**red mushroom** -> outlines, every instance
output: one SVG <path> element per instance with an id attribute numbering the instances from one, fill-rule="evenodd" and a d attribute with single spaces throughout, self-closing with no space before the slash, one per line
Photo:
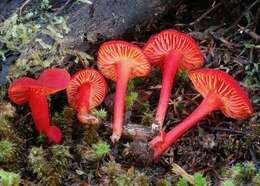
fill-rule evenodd
<path id="1" fill-rule="evenodd" d="M 162 87 L 160 93 L 160 97 L 155 118 L 155 122 L 152 126 L 155 131 L 161 130 L 161 137 L 163 137 L 162 127 L 163 125 L 166 113 L 175 75 L 178 70 L 187 70 L 187 71 L 201 67 L 204 63 L 203 56 L 199 48 L 191 37 L 183 33 L 174 30 L 168 29 L 170 30 L 165 30 L 151 37 L 146 44 L 143 49 L 144 54 L 146 55 L 150 63 L 156 65 L 160 67 L 162 72 Z"/>
<path id="2" fill-rule="evenodd" d="M 121 41 L 110 41 L 103 44 L 100 48 L 98 54 L 98 60 L 97 62 L 99 70 L 103 73 L 104 76 L 116 82 L 116 89 L 114 106 L 113 129 L 113 133 L 111 139 L 113 143 L 117 142 L 120 138 L 122 133 L 123 127 L 124 110 L 125 104 L 125 99 L 127 88 L 127 84 L 128 80 L 138 77 L 146 76 L 149 74 L 151 67 L 145 56 L 142 52 L 140 48 L 134 45 L 127 42 Z"/>
<path id="3" fill-rule="evenodd" d="M 73 76 L 70 81 L 67 88 L 67 94 L 69 105 L 78 111 L 77 118 L 78 116 L 79 121 L 85 124 L 97 124 L 97 120 L 94 116 L 90 115 L 90 109 L 95 107 L 101 104 L 105 97 L 107 88 L 105 79 L 104 78 L 99 72 L 93 69 L 88 68 L 78 72 L 74 75 Z"/>
<path id="4" fill-rule="evenodd" d="M 204 117 L 208 114 L 216 110 L 221 110 L 225 116 L 239 120 L 244 119 L 248 117 L 253 113 L 253 109 L 248 98 L 246 94 L 240 87 L 238 83 L 230 76 L 224 72 L 219 70 L 207 69 L 202 69 L 189 72 L 188 76 L 191 80 L 195 88 L 204 98 L 201 104 L 183 121 L 166 134 L 165 138 L 163 142 L 160 141 L 160 136 L 155 137 L 152 141 L 149 142 L 149 145 L 152 149 L 154 153 L 152 158 L 156 159 L 163 153 L 181 136 L 189 129 L 193 126 Z"/>
<path id="5" fill-rule="evenodd" d="M 39 132 L 44 134 L 52 141 L 57 144 L 61 142 L 62 134 L 59 128 L 55 126 L 51 126 L 50 123 L 48 107 L 48 101 L 47 99 L 48 95 L 57 92 L 66 88 L 68 83 L 70 79 L 70 75 L 67 71 L 62 69 L 55 68 L 53 69 L 48 69 L 43 72 L 37 80 L 32 79 L 27 77 L 23 77 L 14 81 L 10 86 L 8 90 L 8 94 L 10 99 L 17 104 L 23 104 L 28 102 L 36 128 Z"/>

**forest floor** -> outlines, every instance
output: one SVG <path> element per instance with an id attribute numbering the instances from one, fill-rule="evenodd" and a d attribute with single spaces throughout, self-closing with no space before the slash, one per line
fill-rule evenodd
<path id="1" fill-rule="evenodd" d="M 129 147 L 133 139 L 122 138 L 115 146 L 110 141 L 111 132 L 102 124 L 98 127 L 88 127 L 80 125 L 77 120 L 74 112 L 67 104 L 65 90 L 50 97 L 50 106 L 52 121 L 60 127 L 64 135 L 64 139 L 61 145 L 53 145 L 35 131 L 29 108 L 23 106 L 11 105 L 6 93 L 7 85 L 1 88 L 0 121 L 0 148 L 4 149 L 6 153 L 0 153 L 0 168 L 20 175 L 22 185 L 138 185 L 185 185 L 192 184 L 189 175 L 195 181 L 194 185 L 205 185 L 205 178 L 208 185 L 260 185 L 260 41 L 260 1 L 243 1 L 235 0 L 230 2 L 209 0 L 191 1 L 180 0 L 177 4 L 170 5 L 162 17 L 149 20 L 139 27 L 134 28 L 120 38 L 138 45 L 142 47 L 150 36 L 164 29 L 172 28 L 190 35 L 195 39 L 204 55 L 206 68 L 221 69 L 233 76 L 247 92 L 254 109 L 254 114 L 246 120 L 239 121 L 225 117 L 219 110 L 207 116 L 175 143 L 158 161 L 145 164 L 138 161 L 129 152 Z M 128 88 L 128 103 L 126 115 L 126 123 L 135 123 L 147 129 L 151 125 L 159 97 L 161 81 L 161 73 L 158 68 L 153 68 L 151 75 L 144 79 L 140 78 L 130 81 Z M 194 89 L 185 72 L 180 72 L 175 80 L 164 129 L 167 131 L 184 119 L 195 109 L 202 99 L 198 92 Z M 115 90 L 115 82 L 108 81 L 109 88 L 107 97 L 103 104 L 98 108 L 98 115 L 103 118 L 104 123 L 111 123 L 113 97 Z M 89 57 L 89 66 L 96 68 L 95 59 L 100 42 L 96 42 L 86 53 Z M 71 74 L 84 67 L 81 62 L 75 63 L 75 58 L 68 59 L 70 64 L 67 68 Z M 2 144 L 5 140 L 10 142 L 9 150 Z"/>

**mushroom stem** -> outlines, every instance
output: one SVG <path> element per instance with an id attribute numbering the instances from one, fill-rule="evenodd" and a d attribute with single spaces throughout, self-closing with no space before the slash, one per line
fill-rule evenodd
<path id="1" fill-rule="evenodd" d="M 62 136 L 60 129 L 54 126 L 51 126 L 50 124 L 48 106 L 48 100 L 46 95 L 45 94 L 41 94 L 32 92 L 30 94 L 29 104 L 34 122 L 37 129 L 40 133 L 44 133 L 50 140 L 57 144 L 60 143 Z"/>
<path id="2" fill-rule="evenodd" d="M 169 99 L 171 94 L 171 91 L 176 72 L 177 72 L 178 68 L 179 61 L 181 61 L 183 56 L 179 53 L 175 51 L 173 51 L 169 53 L 169 54 L 166 58 L 164 63 L 162 77 L 162 87 L 160 93 L 160 97 L 158 105 L 155 119 L 156 123 L 154 127 L 158 127 L 161 131 L 163 125 L 166 113 L 168 106 Z"/>
<path id="3" fill-rule="evenodd" d="M 163 142 L 161 142 L 161 138 L 159 135 L 149 142 L 149 146 L 154 150 L 154 159 L 157 159 L 163 153 L 181 136 L 205 116 L 211 112 L 218 109 L 222 104 L 221 100 L 220 99 L 214 92 L 210 92 L 204 99 L 202 102 L 187 118 L 172 129 L 166 134 Z"/>
<path id="4" fill-rule="evenodd" d="M 78 108 L 79 108 L 77 116 L 80 122 L 84 123 L 88 123 L 88 121 L 90 117 L 89 113 L 90 111 L 90 91 L 91 85 L 88 83 L 84 83 L 86 84 L 81 85 L 79 91 L 79 103 Z"/>
<path id="5" fill-rule="evenodd" d="M 131 70 L 129 66 L 125 63 L 124 62 L 120 63 L 117 63 L 118 77 L 117 76 L 116 86 L 116 90 L 115 95 L 114 110 L 113 127 L 112 125 L 113 130 L 112 134 L 111 139 L 113 143 L 117 142 L 120 138 L 122 134 L 123 129 L 124 115 L 125 104 L 125 100 L 127 89 L 127 84 L 129 76 L 130 70 Z"/>

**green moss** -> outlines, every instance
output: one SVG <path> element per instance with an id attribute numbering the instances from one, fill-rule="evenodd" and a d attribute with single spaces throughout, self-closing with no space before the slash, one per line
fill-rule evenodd
<path id="1" fill-rule="evenodd" d="M 145 175 L 141 175 L 143 174 L 136 176 L 133 181 L 134 185 L 147 186 L 149 186 L 149 181 L 147 176 Z"/>
<path id="2" fill-rule="evenodd" d="M 230 179 L 223 181 L 221 184 L 221 186 L 235 186 L 235 185 L 232 180 L 228 180 Z"/>
<path id="3" fill-rule="evenodd" d="M 105 121 L 107 117 L 107 111 L 104 109 L 96 110 L 98 109 L 92 109 L 91 112 L 91 114 L 95 117 L 100 121 Z"/>
<path id="4" fill-rule="evenodd" d="M 246 183 L 250 181 L 255 173 L 256 169 L 255 170 L 255 165 L 253 163 L 249 162 L 243 165 L 239 163 L 237 163 L 233 168 L 232 166 L 231 172 L 232 172 L 231 176 L 233 179 L 235 183 Z"/>
<path id="5" fill-rule="evenodd" d="M 125 99 L 126 110 L 128 110 L 132 108 L 134 104 L 137 100 L 139 95 L 138 94 L 137 92 L 131 92 L 129 93 L 128 93 Z"/>
<path id="6" fill-rule="evenodd" d="M 47 175 L 51 169 L 51 168 L 48 161 L 47 161 L 45 157 L 45 153 L 43 149 L 40 147 L 34 147 L 32 148 L 31 149 L 28 158 L 28 160 L 33 172 L 36 173 L 39 178 L 41 178 Z"/>
<path id="7" fill-rule="evenodd" d="M 188 186 L 188 182 L 183 178 L 181 178 L 177 183 L 176 185 L 179 186 Z"/>
<path id="8" fill-rule="evenodd" d="M 53 145 L 51 148 L 52 157 L 50 162 L 53 168 L 54 168 L 58 171 L 64 171 L 68 165 L 69 159 L 70 157 L 71 159 L 71 155 L 69 151 L 69 147 L 61 145 Z"/>
<path id="9" fill-rule="evenodd" d="M 171 186 L 171 184 L 168 180 L 164 179 L 160 179 L 156 182 L 156 186 Z"/>
<path id="10" fill-rule="evenodd" d="M 13 156 L 14 156 L 15 149 L 14 144 L 7 140 L 1 140 L 0 143 L 0 162 L 8 162 L 14 158 Z"/>
<path id="11" fill-rule="evenodd" d="M 120 177 L 116 177 L 115 180 L 115 185 L 118 186 L 131 186 L 131 179 L 129 177 L 125 176 L 118 176 Z"/>
<path id="12" fill-rule="evenodd" d="M 0 116 L 0 137 L 1 137 L 10 141 L 10 142 L 17 143 L 22 143 L 25 141 L 19 137 L 14 129 L 12 125 L 12 121 L 15 114 L 15 109 L 10 103 L 6 102 L 2 102 L 0 105 L 0 111 L 1 109 Z"/>
<path id="13" fill-rule="evenodd" d="M 196 173 L 192 176 L 194 177 L 195 186 L 207 186 L 208 184 L 206 178 L 200 173 Z"/>
<path id="14" fill-rule="evenodd" d="M 47 160 L 46 156 L 46 152 L 40 147 L 33 147 L 30 151 L 28 158 L 29 164 L 32 170 L 37 176 L 40 181 L 40 185 L 52 186 L 55 185 L 60 185 L 62 176 L 64 171 L 60 168 L 64 166 L 64 159 L 63 157 L 67 155 L 61 155 L 60 152 L 56 152 L 59 148 L 61 151 L 61 147 L 54 147 L 53 150 L 54 151 L 50 161 Z M 63 151 L 61 152 L 64 152 L 64 148 Z"/>
<path id="15" fill-rule="evenodd" d="M 101 139 L 101 138 L 96 130 L 94 126 L 82 126 L 83 132 L 82 130 L 83 136 L 81 140 L 81 144 L 79 145 L 88 146 L 92 146 L 93 144 L 98 143 Z"/>
<path id="16" fill-rule="evenodd" d="M 122 173 L 124 173 L 124 170 L 121 169 L 121 165 L 113 161 L 109 162 L 108 162 L 103 165 L 105 166 L 102 166 L 101 170 L 103 174 L 108 175 L 110 177 L 112 177 L 120 175 Z"/>
<path id="17" fill-rule="evenodd" d="M 3 186 L 19 186 L 21 181 L 20 176 L 17 174 L 10 172 L 5 171 L 1 169 L 0 172 L 0 185 Z"/>
<path id="18" fill-rule="evenodd" d="M 106 185 L 125 186 L 130 186 L 137 185 L 148 186 L 149 184 L 149 180 L 147 176 L 143 174 L 142 174 L 133 167 L 129 168 L 127 171 L 123 169 L 122 168 L 120 164 L 113 162 L 108 162 L 101 168 L 101 172 L 103 176 L 102 179 L 102 185 Z"/>
<path id="19" fill-rule="evenodd" d="M 7 49 L 5 48 L 0 49 L 3 53 L 8 49 L 13 50 L 19 51 L 23 50 L 33 37 L 35 37 L 41 26 L 33 22 L 28 22 L 28 17 L 19 17 L 16 13 L 14 14 L 4 21 L 0 28 L 0 38 L 1 42 L 6 44 Z M 5 58 L 5 55 L 1 57 Z"/>
<path id="20" fill-rule="evenodd" d="M 28 72 L 32 74 L 36 74 L 44 68 L 50 67 L 54 64 L 60 64 L 62 60 L 67 54 L 66 50 L 61 50 L 59 46 L 63 43 L 64 35 L 68 33 L 69 29 L 64 18 L 59 16 L 51 16 L 45 11 L 50 8 L 49 4 L 49 0 L 43 0 L 37 4 L 33 11 L 28 10 L 27 14 L 23 16 L 20 16 L 16 13 L 11 16 L 2 23 L 0 27 L 0 38 L 1 42 L 5 44 L 4 47 L 0 48 L 0 57 L 5 60 L 5 53 L 10 50 L 19 52 L 21 54 L 17 60 L 15 65 L 11 66 L 9 75 L 10 79 L 15 79 L 19 77 L 27 75 Z M 49 37 L 51 38 L 53 42 L 49 43 L 44 42 L 46 37 Z M 39 35 L 45 35 L 45 37 L 39 37 Z"/>
<path id="21" fill-rule="evenodd" d="M 225 171 L 224 180 L 222 184 L 227 183 L 227 184 L 232 182 L 234 185 L 239 186 L 250 184 L 254 184 L 259 183 L 260 177 L 259 175 L 260 173 L 258 170 L 257 172 L 255 165 L 251 162 L 248 162 L 244 163 L 237 163 L 232 167 L 230 168 Z"/>
<path id="22" fill-rule="evenodd" d="M 253 183 L 258 186 L 259 184 L 260 186 L 260 171 L 258 171 L 258 172 L 254 178 L 253 179 Z"/>
<path id="23" fill-rule="evenodd" d="M 63 142 L 66 143 L 70 143 L 72 139 L 73 127 L 74 122 L 77 121 L 75 116 L 75 112 L 72 108 L 68 107 L 65 107 L 62 112 L 63 113 L 59 113 L 55 112 L 52 118 L 52 123 L 58 126 L 61 130 L 63 134 Z"/>

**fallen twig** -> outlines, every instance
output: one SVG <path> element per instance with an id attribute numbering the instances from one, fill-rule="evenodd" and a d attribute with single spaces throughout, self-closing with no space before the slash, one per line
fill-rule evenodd
<path id="1" fill-rule="evenodd" d="M 224 38 L 220 36 L 218 36 L 213 32 L 210 31 L 210 33 L 209 31 L 210 35 L 212 35 L 214 39 L 215 39 L 223 43 L 227 48 L 232 49 L 233 49 L 233 47 L 239 48 L 237 47 L 242 47 L 242 45 L 238 44 L 237 44 L 230 42 Z"/>
<path id="2" fill-rule="evenodd" d="M 247 135 L 245 132 L 237 131 L 233 129 L 229 129 L 216 127 L 204 126 L 201 128 L 211 129 L 209 130 L 215 131 L 219 131 L 231 133 L 239 135 L 244 135 L 242 136 Z"/>
<path id="3" fill-rule="evenodd" d="M 225 30 L 224 35 L 226 34 L 239 23 L 244 16 L 259 2 L 259 0 L 257 0 L 253 2 L 241 15 L 234 23 L 234 24 L 229 27 Z"/>
<path id="4" fill-rule="evenodd" d="M 260 35 L 259 35 L 256 33 L 252 31 L 249 30 L 251 29 L 248 29 L 239 25 L 238 26 L 242 32 L 246 33 L 248 35 L 252 38 L 256 40 L 256 41 L 260 41 Z"/>
<path id="5" fill-rule="evenodd" d="M 203 19 L 210 13 L 217 8 L 223 4 L 223 2 L 219 2 L 219 3 L 214 6 L 215 5 L 211 6 L 213 7 L 211 8 L 204 13 L 194 21 L 188 24 L 191 26 L 199 22 Z"/>
<path id="6" fill-rule="evenodd" d="M 152 128 L 143 125 L 137 124 L 133 124 L 129 123 L 125 125 L 124 128 L 122 136 L 127 139 L 139 139 L 150 140 L 154 135 L 154 134 L 151 129 Z M 112 129 L 112 124 L 108 122 L 105 122 L 104 125 L 108 131 L 111 131 Z"/>

